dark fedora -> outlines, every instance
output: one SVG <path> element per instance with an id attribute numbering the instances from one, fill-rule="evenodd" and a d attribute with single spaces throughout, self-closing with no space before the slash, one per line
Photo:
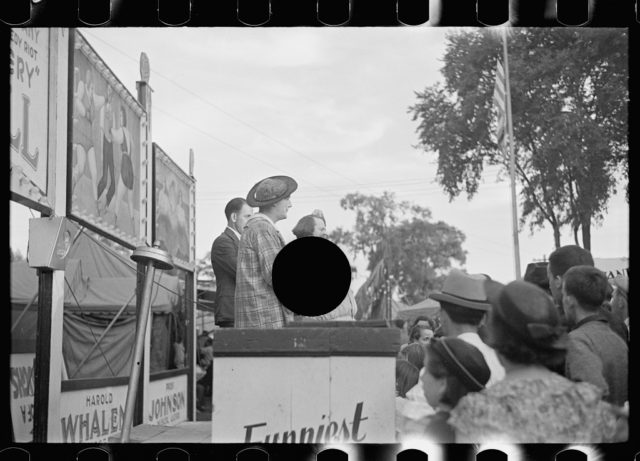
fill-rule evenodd
<path id="1" fill-rule="evenodd" d="M 261 180 L 252 187 L 247 196 L 247 203 L 252 207 L 261 207 L 268 206 L 288 197 L 297 189 L 298 185 L 296 181 L 292 178 L 287 176 L 273 176 Z"/>
<path id="2" fill-rule="evenodd" d="M 533 262 L 528 264 L 526 268 L 523 280 L 534 284 L 538 286 L 547 292 L 550 292 L 548 275 L 547 272 L 548 261 L 542 262 Z"/>
<path id="3" fill-rule="evenodd" d="M 428 297 L 438 301 L 444 301 L 455 305 L 477 310 L 488 311 L 490 307 L 484 287 L 484 282 L 488 280 L 488 276 L 481 274 L 469 274 L 457 269 L 452 269 L 446 278 L 441 292 L 431 293 Z"/>
<path id="4" fill-rule="evenodd" d="M 511 333 L 524 342 L 539 349 L 553 350 L 566 349 L 568 338 L 566 328 L 562 323 L 560 316 L 551 296 L 538 286 L 526 281 L 516 280 L 506 285 L 493 281 L 485 281 L 485 289 L 492 308 L 492 315 L 498 317 Z"/>

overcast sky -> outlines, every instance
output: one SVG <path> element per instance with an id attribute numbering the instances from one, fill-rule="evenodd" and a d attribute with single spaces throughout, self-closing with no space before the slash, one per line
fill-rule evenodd
<path id="1" fill-rule="evenodd" d="M 225 226 L 224 206 L 231 197 L 245 196 L 253 184 L 267 176 L 282 174 L 293 176 L 300 184 L 287 219 L 276 224 L 287 240 L 294 239 L 291 230 L 299 218 L 315 209 L 323 209 L 329 231 L 338 226 L 353 227 L 355 214 L 341 210 L 338 200 L 349 192 L 380 194 L 384 189 L 395 192 L 399 200 L 409 200 L 431 209 L 434 220 L 442 220 L 464 232 L 466 239 L 463 247 L 468 253 L 465 269 L 472 273 L 483 272 L 504 283 L 515 278 L 512 237 L 509 182 L 496 180 L 497 167 L 489 168 L 478 194 L 470 202 L 463 196 L 451 202 L 435 182 L 436 156 L 412 147 L 417 143 L 416 126 L 406 109 L 415 102 L 415 92 L 440 80 L 446 28 L 387 28 L 174 28 L 152 29 L 127 28 L 81 29 L 87 40 L 133 94 L 139 75 L 139 56 L 143 50 L 149 57 L 151 72 L 150 85 L 153 89 L 152 138 L 187 172 L 190 147 L 195 151 L 196 203 L 196 257 L 203 257 Z M 629 209 L 620 193 L 612 199 L 603 226 L 592 229 L 592 251 L 595 257 L 628 257 Z M 527 227 L 519 232 L 522 273 L 527 263 L 553 251 L 552 230 L 539 230 L 532 236 Z M 31 214 L 13 209 L 12 245 L 26 255 L 26 217 Z M 365 265 L 358 260 L 359 273 L 354 289 L 366 279 Z M 574 243 L 567 228 L 561 243 Z"/>

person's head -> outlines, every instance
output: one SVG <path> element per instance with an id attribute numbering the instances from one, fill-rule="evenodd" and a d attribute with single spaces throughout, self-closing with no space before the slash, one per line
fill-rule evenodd
<path id="1" fill-rule="evenodd" d="M 441 314 L 442 324 L 441 328 L 443 336 L 454 336 L 462 328 L 473 331 L 477 331 L 482 321 L 486 314 L 486 311 L 468 308 L 460 305 L 442 301 L 441 304 Z"/>
<path id="2" fill-rule="evenodd" d="M 254 185 L 247 196 L 247 203 L 252 207 L 258 207 L 260 212 L 268 216 L 274 222 L 287 218 L 288 210 L 292 207 L 291 195 L 297 188 L 297 183 L 294 179 L 287 176 L 273 176 L 262 180 Z"/>
<path id="3" fill-rule="evenodd" d="M 325 220 L 315 215 L 307 215 L 300 219 L 292 231 L 294 235 L 298 238 L 313 236 L 326 238 L 327 237 Z"/>
<path id="4" fill-rule="evenodd" d="M 228 226 L 234 229 L 239 233 L 242 234 L 249 218 L 253 215 L 253 209 L 247 204 L 246 200 L 240 197 L 236 197 L 228 202 L 224 210 Z"/>
<path id="5" fill-rule="evenodd" d="M 420 315 L 413 321 L 412 326 L 423 325 L 433 330 L 435 329 L 435 321 L 429 317 L 428 316 Z"/>
<path id="6" fill-rule="evenodd" d="M 523 365 L 540 365 L 553 369 L 561 364 L 566 354 L 567 332 L 551 297 L 536 285 L 521 280 L 517 280 L 505 285 L 491 281 L 485 282 L 488 298 L 492 306 L 486 324 L 486 343 L 505 359 L 513 363 Z"/>
<path id="7" fill-rule="evenodd" d="M 416 342 L 409 344 L 401 350 L 400 355 L 401 358 L 405 359 L 415 366 L 419 370 L 422 368 L 424 359 L 425 349 L 426 345 Z"/>
<path id="8" fill-rule="evenodd" d="M 398 396 L 405 398 L 408 391 L 418 383 L 419 377 L 419 369 L 417 368 L 406 360 L 402 359 L 396 359 L 396 392 Z"/>
<path id="9" fill-rule="evenodd" d="M 608 282 L 605 274 L 601 271 L 592 266 L 581 265 L 572 267 L 566 271 L 563 277 L 562 294 L 562 302 L 566 317 L 567 322 L 572 326 L 585 316 L 597 313 L 602 306 L 606 299 L 607 294 Z"/>
<path id="10" fill-rule="evenodd" d="M 550 295 L 552 295 L 551 291 L 549 287 L 549 279 L 547 269 L 548 264 L 547 260 L 542 262 L 533 262 L 528 264 L 526 268 L 523 280 L 534 284 L 541 288 Z"/>
<path id="11" fill-rule="evenodd" d="M 434 331 L 426 325 L 422 324 L 417 324 L 411 328 L 409 335 L 409 344 L 418 343 L 424 345 L 428 344 L 429 340 L 433 337 Z"/>
<path id="12" fill-rule="evenodd" d="M 562 277 L 571 267 L 581 265 L 594 266 L 594 261 L 592 255 L 588 250 L 584 249 L 577 245 L 567 245 L 559 248 L 552 252 L 549 258 L 547 269 L 547 274 L 549 282 L 549 287 L 553 297 L 557 305 L 562 306 Z"/>
<path id="13" fill-rule="evenodd" d="M 259 207 L 259 212 L 268 216 L 275 222 L 281 220 L 286 219 L 288 214 L 288 210 L 292 207 L 292 202 L 289 195 L 281 200 L 272 205 L 265 206 L 263 207 Z"/>
<path id="14" fill-rule="evenodd" d="M 422 375 L 423 392 L 428 403 L 433 407 L 440 407 L 446 409 L 454 408 L 462 397 L 471 392 L 481 391 L 489 380 L 491 372 L 481 352 L 474 346 L 460 339 L 443 337 L 438 339 L 434 339 L 426 349 L 424 365 L 425 369 Z"/>
<path id="15" fill-rule="evenodd" d="M 465 331 L 476 331 L 482 319 L 490 307 L 486 295 L 483 283 L 489 277 L 483 274 L 469 274 L 453 268 L 443 283 L 442 292 L 431 293 L 429 297 L 439 302 L 441 307 L 441 321 L 442 333 L 446 336 L 454 336 Z"/>
<path id="16" fill-rule="evenodd" d="M 628 308 L 628 286 L 629 280 L 627 276 L 619 275 L 613 279 L 614 291 L 610 303 L 612 313 L 622 321 L 629 317 Z"/>

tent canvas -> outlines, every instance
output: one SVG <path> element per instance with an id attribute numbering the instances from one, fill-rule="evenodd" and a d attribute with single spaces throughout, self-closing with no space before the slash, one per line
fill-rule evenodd
<path id="1" fill-rule="evenodd" d="M 416 318 L 419 316 L 424 316 L 431 317 L 438 313 L 440 309 L 440 304 L 436 301 L 428 298 L 418 303 L 399 309 L 396 314 L 396 318 L 407 320 Z"/>
<path id="2" fill-rule="evenodd" d="M 77 226 L 77 234 L 67 256 L 65 274 L 63 354 L 69 377 L 79 378 L 90 377 L 124 376 L 128 374 L 135 335 L 136 287 L 137 282 L 136 265 L 84 232 Z M 10 290 L 12 313 L 12 352 L 35 352 L 35 342 L 37 315 L 37 302 L 32 302 L 38 291 L 38 279 L 36 270 L 28 266 L 27 261 L 13 261 L 10 270 Z M 171 318 L 174 308 L 179 302 L 180 282 L 178 277 L 162 271 L 156 271 L 151 300 L 152 313 L 165 315 L 154 315 L 153 325 L 174 325 L 176 320 Z M 123 313 L 96 347 L 93 346 L 119 310 L 126 305 Z M 170 345 L 162 351 L 152 347 L 159 362 L 168 362 Z M 22 315 L 25 308 L 31 302 L 30 308 Z M 160 328 L 164 333 L 171 328 Z M 84 357 L 94 348 L 89 358 Z M 81 369 L 76 369 L 84 360 Z"/>
<path id="3" fill-rule="evenodd" d="M 135 263 L 129 264 L 107 250 L 85 233 L 81 233 L 73 244 L 66 261 L 65 276 L 66 285 L 64 298 L 65 312 L 71 311 L 115 313 L 128 301 L 135 292 L 137 280 Z M 11 262 L 10 276 L 11 302 L 15 309 L 26 306 L 37 293 L 38 289 L 37 271 L 29 266 L 26 260 Z M 171 312 L 178 299 L 179 285 L 178 278 L 161 271 L 156 271 L 155 281 L 152 298 L 152 311 L 160 313 Z M 135 297 L 129 304 L 124 313 L 135 314 Z"/>

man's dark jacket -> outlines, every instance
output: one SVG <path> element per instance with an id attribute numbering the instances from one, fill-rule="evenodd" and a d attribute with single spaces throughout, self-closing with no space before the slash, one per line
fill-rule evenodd
<path id="1" fill-rule="evenodd" d="M 216 280 L 216 301 L 215 310 L 216 324 L 230 322 L 233 326 L 234 316 L 234 302 L 236 282 L 236 272 L 239 240 L 235 233 L 229 228 L 226 228 L 224 232 L 216 238 L 212 245 L 211 254 L 211 261 Z"/>

